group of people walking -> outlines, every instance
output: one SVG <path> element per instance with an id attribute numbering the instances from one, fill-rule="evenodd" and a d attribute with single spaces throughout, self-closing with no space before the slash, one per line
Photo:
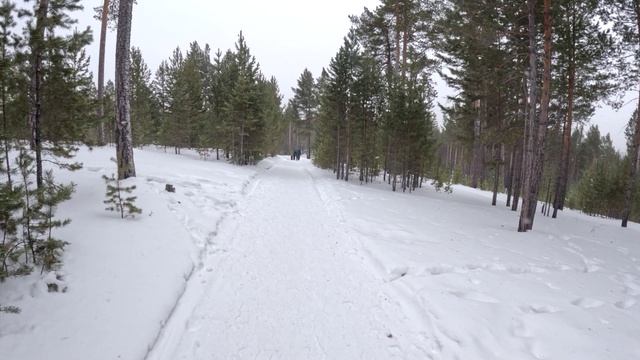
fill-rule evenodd
<path id="1" fill-rule="evenodd" d="M 301 154 L 301 150 L 299 149 L 295 149 L 291 156 L 291 160 L 300 160 Z"/>

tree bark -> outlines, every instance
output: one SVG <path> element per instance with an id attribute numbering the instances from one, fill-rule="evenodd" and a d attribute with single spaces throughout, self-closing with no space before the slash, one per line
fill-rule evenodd
<path id="1" fill-rule="evenodd" d="M 4 151 L 5 162 L 7 178 L 7 184 L 10 189 L 13 189 L 12 184 L 11 172 L 9 154 L 10 147 L 9 143 L 8 126 L 8 121 L 6 113 L 7 109 L 6 104 L 7 104 L 6 83 L 7 79 L 3 76 L 0 80 L 0 85 L 2 113 L 2 124 L 3 132 L 2 136 Z M 7 56 L 6 42 L 3 41 L 1 51 L 2 61 L 4 64 L 7 60 L 8 54 Z M 4 236 L 6 237 L 6 233 Z"/>
<path id="2" fill-rule="evenodd" d="M 32 36 L 32 67 L 30 95 L 30 117 L 31 139 L 31 147 L 35 150 L 36 160 L 36 183 L 38 189 L 42 188 L 43 184 L 42 151 L 41 116 L 42 118 L 42 83 L 43 79 L 42 68 L 45 34 L 46 25 L 45 22 L 47 17 L 49 5 L 49 0 L 40 0 L 37 11 L 36 18 L 36 27 Z"/>
<path id="3" fill-rule="evenodd" d="M 118 25 L 116 47 L 116 72 L 115 77 L 117 117 L 115 133 L 118 171 L 118 179 L 124 179 L 136 176 L 133 153 L 131 126 L 130 99 L 131 82 L 130 75 L 130 42 L 133 0 L 120 0 L 118 18 Z"/>
<path id="4" fill-rule="evenodd" d="M 104 115 L 105 111 L 104 106 L 104 83 L 105 61 L 106 41 L 106 37 L 108 18 L 109 4 L 110 0 L 104 0 L 101 18 L 101 26 L 99 50 L 98 82 L 97 97 L 98 105 L 97 114 L 99 122 L 98 127 L 98 142 L 100 146 L 106 144 L 106 137 L 104 119 Z"/>
<path id="5" fill-rule="evenodd" d="M 638 110 L 636 110 L 636 115 L 634 132 L 629 169 L 629 174 L 625 190 L 624 199 L 624 203 L 621 226 L 623 227 L 627 227 L 632 208 L 637 179 L 637 173 L 640 157 L 640 97 L 639 95 L 638 106 Z"/>
<path id="6" fill-rule="evenodd" d="M 557 210 L 563 210 L 566 193 L 568 178 L 569 161 L 571 149 L 571 133 L 573 116 L 574 100 L 575 74 L 575 67 L 572 63 L 569 70 L 568 85 L 568 107 L 567 114 L 563 130 L 563 145 L 560 162 L 560 165 L 556 182 L 556 189 L 554 199 L 554 208 L 552 218 L 557 218 Z"/>
<path id="7" fill-rule="evenodd" d="M 505 179 L 505 180 L 507 187 L 507 195 L 506 206 L 509 207 L 511 206 L 511 199 L 513 194 L 514 172 L 515 169 L 514 164 L 516 150 L 515 145 L 513 149 L 512 149 L 510 157 L 508 174 Z"/>
<path id="8" fill-rule="evenodd" d="M 481 124 L 480 111 L 479 100 L 478 100 L 472 104 L 477 111 L 474 121 L 474 136 L 473 140 L 472 161 L 472 172 L 471 187 L 478 188 L 479 184 L 480 174 L 482 170 L 482 156 L 481 158 L 482 145 L 480 137 L 481 137 Z"/>
<path id="9" fill-rule="evenodd" d="M 493 149 L 494 153 L 494 182 L 493 187 L 492 206 L 496 206 L 497 202 L 497 195 L 499 186 L 500 178 L 501 148 L 499 145 L 496 150 L 496 146 L 495 144 Z"/>
<path id="10" fill-rule="evenodd" d="M 534 142 L 534 148 L 530 178 L 528 193 L 528 205 L 529 209 L 525 217 L 521 216 L 519 231 L 524 231 L 531 230 L 533 225 L 537 204 L 538 194 L 543 170 L 545 146 L 545 141 L 547 130 L 549 104 L 550 100 L 551 80 L 552 35 L 551 12 L 551 0 L 544 0 L 544 57 L 543 84 L 540 103 L 540 112 Z M 523 214 L 526 212 L 523 201 Z"/>
<path id="11" fill-rule="evenodd" d="M 636 117 L 631 156 L 631 162 L 629 168 L 629 176 L 625 190 L 624 205 L 621 226 L 626 228 L 631 212 L 637 180 L 637 176 L 638 162 L 640 158 L 640 95 L 638 101 L 638 106 L 636 110 Z M 637 34 L 640 34 L 640 1 L 636 0 L 634 3 L 634 9 L 636 17 Z"/>
<path id="12" fill-rule="evenodd" d="M 533 133 L 533 129 L 535 122 L 537 98 L 537 61 L 535 16 L 536 10 L 536 0 L 527 0 L 528 12 L 529 66 L 528 83 L 529 81 L 529 115 L 525 122 L 525 126 L 523 164 L 523 172 L 522 203 L 521 212 L 518 229 L 519 233 L 527 231 L 528 225 L 531 221 L 530 214 L 530 207 L 533 171 L 534 138 Z"/>
<path id="13" fill-rule="evenodd" d="M 514 163 L 515 161 L 514 170 L 514 176 L 512 181 L 513 193 L 513 198 L 511 206 L 511 211 L 517 211 L 519 202 L 522 185 L 522 171 L 523 155 L 521 149 L 522 145 L 516 145 L 516 149 L 514 153 Z"/>

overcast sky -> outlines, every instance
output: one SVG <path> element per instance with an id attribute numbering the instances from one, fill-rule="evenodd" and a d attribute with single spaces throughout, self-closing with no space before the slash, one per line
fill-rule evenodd
<path id="1" fill-rule="evenodd" d="M 170 56 L 172 50 L 179 45 L 184 51 L 190 42 L 197 41 L 202 46 L 208 43 L 214 51 L 219 48 L 224 51 L 233 46 L 241 29 L 250 48 L 260 64 L 263 74 L 277 77 L 282 94 L 288 99 L 298 77 L 306 66 L 316 77 L 335 54 L 350 26 L 348 15 L 361 13 L 364 7 L 374 9 L 380 0 L 224 0 L 220 1 L 204 0 L 139 0 L 133 10 L 132 45 L 140 48 L 145 60 L 154 72 L 160 62 Z M 622 152 L 625 147 L 624 128 L 635 107 L 635 100 L 617 112 L 605 106 L 598 110 L 592 122 L 598 125 L 603 134 L 609 132 L 617 149 Z M 93 19 L 93 8 L 102 4 L 102 0 L 84 0 L 84 12 L 78 15 L 80 28 L 90 26 L 94 32 L 94 41 L 89 50 L 94 74 L 97 70 L 99 29 L 99 21 Z M 115 32 L 109 32 L 107 40 L 106 77 L 113 80 Z M 439 102 L 452 92 L 439 80 L 437 86 Z M 633 100 L 631 95 L 626 101 Z"/>

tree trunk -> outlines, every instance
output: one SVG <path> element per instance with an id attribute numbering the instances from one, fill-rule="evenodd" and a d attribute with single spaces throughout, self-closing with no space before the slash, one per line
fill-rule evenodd
<path id="1" fill-rule="evenodd" d="M 479 106 L 475 101 L 473 106 L 477 108 L 477 113 L 474 119 L 474 136 L 473 140 L 472 161 L 472 174 L 471 187 L 478 188 L 479 184 L 480 174 L 482 170 L 481 157 L 482 145 L 480 137 L 481 135 L 481 122 Z"/>
<path id="2" fill-rule="evenodd" d="M 621 226 L 626 228 L 631 213 L 636 185 L 637 179 L 638 162 L 640 158 L 640 95 L 638 101 L 638 106 L 636 112 L 636 117 L 630 163 L 629 170 L 629 176 L 625 190 L 624 205 L 622 216 L 622 221 Z M 637 34 L 640 34 L 640 1 L 634 1 L 634 7 L 636 18 Z"/>
<path id="3" fill-rule="evenodd" d="M 537 65 L 536 32 L 535 18 L 536 8 L 536 0 L 527 0 L 528 12 L 529 66 L 528 72 L 529 92 L 529 115 L 525 122 L 524 148 L 523 161 L 523 171 L 522 202 L 521 212 L 518 229 L 519 232 L 525 232 L 531 220 L 529 212 L 530 208 L 531 195 L 533 172 L 533 166 L 534 142 L 533 129 L 535 122 L 537 98 Z"/>
<path id="4" fill-rule="evenodd" d="M 572 27 L 569 70 L 568 79 L 568 106 L 566 118 L 563 130 L 563 145 L 556 182 L 556 189 L 554 199 L 554 208 L 552 218 L 556 218 L 558 210 L 563 210 L 567 187 L 569 163 L 571 148 L 571 135 L 573 115 L 574 103 L 575 75 L 575 39 Z"/>
<path id="5" fill-rule="evenodd" d="M 638 101 L 638 110 L 636 111 L 636 115 L 634 132 L 629 169 L 629 175 L 625 189 L 624 199 L 624 203 L 621 226 L 623 227 L 627 227 L 633 204 L 634 194 L 636 187 L 637 179 L 638 163 L 640 159 L 640 95 Z"/>
<path id="6" fill-rule="evenodd" d="M 31 139 L 31 147 L 35 150 L 36 158 L 36 182 L 39 190 L 43 185 L 42 152 L 41 124 L 42 110 L 42 83 L 43 79 L 42 68 L 46 24 L 45 24 L 48 12 L 49 4 L 49 0 L 40 0 L 36 16 L 36 26 L 32 40 L 32 69 L 30 91 L 30 117 Z"/>
<path id="7" fill-rule="evenodd" d="M 497 149 L 496 149 L 494 144 L 494 167 L 495 167 L 493 192 L 492 201 L 492 206 L 496 206 L 497 202 L 497 195 L 499 186 L 500 178 L 500 172 L 501 152 L 501 148 L 499 145 Z"/>
<path id="8" fill-rule="evenodd" d="M 505 180 L 506 180 L 507 190 L 507 195 L 506 206 L 509 207 L 511 206 L 511 200 L 513 193 L 514 168 L 515 170 L 514 163 L 516 151 L 515 145 L 511 152 L 509 166 L 508 174 Z"/>
<path id="9" fill-rule="evenodd" d="M 522 166 L 523 162 L 522 145 L 516 145 L 516 149 L 514 153 L 514 174 L 512 182 L 513 192 L 513 198 L 511 206 L 511 211 L 517 211 L 519 202 L 522 185 Z"/>
<path id="10" fill-rule="evenodd" d="M 530 179 L 528 193 L 528 205 L 529 209 L 527 213 L 523 201 L 523 207 L 520 222 L 519 231 L 526 231 L 532 229 L 537 203 L 540 182 L 543 170 L 545 144 L 545 140 L 547 129 L 549 104 L 550 100 L 551 80 L 552 35 L 551 14 L 551 0 L 544 0 L 544 57 L 543 84 L 540 103 L 540 113 L 534 140 L 535 150 L 532 154 L 534 156 L 531 163 Z M 522 214 L 527 214 L 523 218 Z"/>
<path id="11" fill-rule="evenodd" d="M 292 121 L 289 121 L 288 132 L 288 152 L 289 154 L 293 154 L 292 143 Z"/>
<path id="12" fill-rule="evenodd" d="M 4 150 L 6 171 L 7 177 L 7 184 L 9 189 L 13 189 L 12 184 L 10 163 L 9 154 L 10 148 L 9 144 L 8 125 L 8 120 L 6 114 L 7 109 L 6 106 L 7 102 L 6 93 L 6 80 L 8 80 L 4 77 L 0 79 L 1 104 L 2 114 L 2 126 L 3 132 L 2 137 Z M 7 57 L 6 43 L 3 41 L 1 52 L 1 57 L 2 63 L 6 63 Z M 6 233 L 5 231 L 4 237 L 6 237 Z"/>
<path id="13" fill-rule="evenodd" d="M 115 133 L 118 173 L 118 179 L 124 179 L 136 176 L 133 153 L 131 126 L 130 99 L 131 80 L 130 77 L 130 42 L 133 0 L 120 0 L 118 16 L 118 24 L 116 48 L 116 72 L 115 76 L 117 116 Z"/>
<path id="14" fill-rule="evenodd" d="M 106 40 L 107 25 L 108 21 L 109 0 L 104 0 L 101 18 L 101 26 L 99 50 L 98 86 L 97 93 L 97 97 L 98 105 L 97 114 L 99 122 L 98 129 L 98 144 L 102 145 L 106 144 L 106 137 L 104 119 L 104 115 L 105 111 L 104 106 L 104 82 L 105 62 Z"/>

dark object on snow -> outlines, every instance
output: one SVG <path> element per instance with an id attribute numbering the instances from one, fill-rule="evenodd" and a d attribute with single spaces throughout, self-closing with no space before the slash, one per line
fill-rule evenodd
<path id="1" fill-rule="evenodd" d="M 170 184 L 166 184 L 165 189 L 168 192 L 174 193 L 175 192 L 175 188 L 174 186 Z"/>
<path id="2" fill-rule="evenodd" d="M 291 160 L 300 160 L 301 154 L 301 150 L 297 149 L 298 150 L 295 150 L 291 156 Z"/>

